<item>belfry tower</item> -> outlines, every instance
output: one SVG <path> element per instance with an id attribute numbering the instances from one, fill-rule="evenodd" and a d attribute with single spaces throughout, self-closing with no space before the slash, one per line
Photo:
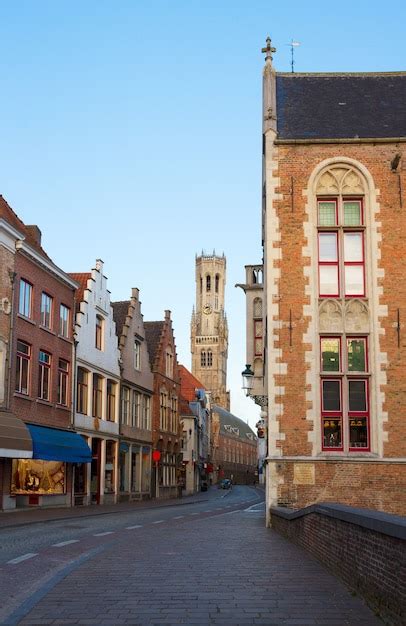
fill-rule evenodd
<path id="1" fill-rule="evenodd" d="M 227 319 L 224 310 L 224 306 L 226 275 L 226 259 L 224 254 L 219 258 L 213 250 L 213 255 L 207 255 L 202 252 L 201 256 L 196 256 L 196 305 L 193 309 L 191 325 L 192 374 L 201 381 L 207 390 L 211 392 L 212 402 L 228 410 L 230 406 L 230 397 L 226 387 L 227 383 L 228 333 Z"/>

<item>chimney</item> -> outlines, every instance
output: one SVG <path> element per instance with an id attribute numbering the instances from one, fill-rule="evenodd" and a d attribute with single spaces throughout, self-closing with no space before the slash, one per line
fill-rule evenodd
<path id="1" fill-rule="evenodd" d="M 34 240 L 37 245 L 41 246 L 42 233 L 37 225 L 27 225 L 26 227 L 29 233 L 30 237 Z"/>
<path id="2" fill-rule="evenodd" d="M 165 310 L 165 320 L 170 320 L 171 316 L 171 311 L 169 310 Z"/>
<path id="3" fill-rule="evenodd" d="M 132 288 L 132 298 L 133 298 L 138 301 L 139 299 L 139 289 L 137 288 Z"/>

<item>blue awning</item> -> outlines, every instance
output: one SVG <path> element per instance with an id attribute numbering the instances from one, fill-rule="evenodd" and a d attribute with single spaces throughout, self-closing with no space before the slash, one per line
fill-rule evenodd
<path id="1" fill-rule="evenodd" d="M 81 435 L 77 433 L 40 426 L 27 424 L 33 443 L 33 458 L 52 461 L 62 461 L 74 463 L 90 463 L 92 459 L 92 454 L 89 447 Z"/>

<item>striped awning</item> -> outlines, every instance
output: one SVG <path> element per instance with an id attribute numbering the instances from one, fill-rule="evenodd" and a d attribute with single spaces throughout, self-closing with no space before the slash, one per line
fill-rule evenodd
<path id="1" fill-rule="evenodd" d="M 0 411 L 0 457 L 15 458 L 33 458 L 33 447 L 32 440 L 28 428 L 22 420 L 12 413 L 7 411 Z"/>

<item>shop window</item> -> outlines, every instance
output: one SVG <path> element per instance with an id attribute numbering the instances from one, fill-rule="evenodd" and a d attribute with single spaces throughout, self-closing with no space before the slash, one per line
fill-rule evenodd
<path id="1" fill-rule="evenodd" d="M 115 464 L 116 444 L 114 441 L 108 440 L 106 443 L 106 450 L 105 473 L 105 485 L 104 489 L 105 493 L 114 493 L 115 489 Z"/>
<path id="2" fill-rule="evenodd" d="M 12 495 L 36 494 L 41 495 L 48 495 L 63 494 L 66 492 L 65 485 L 65 463 L 58 461 L 45 461 L 37 459 L 13 459 L 12 466 L 12 478 L 11 491 Z"/>
<path id="3" fill-rule="evenodd" d="M 17 340 L 17 347 L 16 370 L 15 391 L 25 395 L 29 395 L 30 368 L 31 362 L 31 346 L 23 341 Z"/>

